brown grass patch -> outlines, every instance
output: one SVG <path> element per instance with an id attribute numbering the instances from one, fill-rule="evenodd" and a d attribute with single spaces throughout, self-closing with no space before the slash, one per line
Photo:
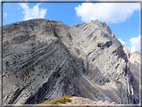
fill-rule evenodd
<path id="1" fill-rule="evenodd" d="M 71 99 L 68 99 L 72 97 L 73 96 L 64 96 L 56 99 L 54 99 L 50 101 L 45 102 L 32 106 L 33 107 L 39 107 L 43 105 L 43 104 L 47 105 L 56 104 L 65 104 L 67 102 L 71 102 Z"/>

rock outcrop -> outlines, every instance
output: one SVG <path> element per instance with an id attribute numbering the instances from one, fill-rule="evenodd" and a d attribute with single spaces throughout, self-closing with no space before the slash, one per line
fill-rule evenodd
<path id="1" fill-rule="evenodd" d="M 89 106 L 94 105 L 106 105 L 104 106 L 109 105 L 116 105 L 116 103 L 114 102 L 110 103 L 106 101 L 105 102 L 99 101 L 94 101 L 87 98 L 77 97 L 73 97 L 68 99 L 71 99 L 71 102 L 66 102 L 65 104 L 58 104 L 62 106 L 63 105 L 63 106 L 67 105 L 65 106 L 70 105 L 75 105 L 73 106 L 77 105 L 75 106 L 81 106 L 82 105 L 84 106 L 87 105 L 85 106 L 89 105 L 87 106 L 91 105 Z"/>
<path id="2" fill-rule="evenodd" d="M 3 93 L 3 100 L 4 104 L 37 104 L 42 102 L 47 101 L 67 95 L 88 98 L 92 100 L 99 101 L 103 101 L 114 102 L 118 104 L 139 104 L 139 81 L 137 76 L 139 75 L 139 64 L 131 62 L 129 59 L 133 59 L 133 54 L 128 53 L 124 50 L 124 46 L 119 42 L 109 27 L 105 22 L 100 22 L 97 20 L 70 26 L 62 23 L 63 22 L 44 19 L 34 19 L 26 21 L 18 22 L 3 26 Z M 136 65 L 133 69 L 132 64 Z"/>

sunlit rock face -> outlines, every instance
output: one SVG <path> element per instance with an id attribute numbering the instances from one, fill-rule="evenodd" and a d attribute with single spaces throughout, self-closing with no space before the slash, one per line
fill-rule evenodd
<path id="1" fill-rule="evenodd" d="M 133 55 L 131 52 L 127 52 L 124 50 L 128 49 L 120 43 L 115 36 L 109 27 L 105 22 L 100 22 L 97 20 L 92 21 L 75 25 L 66 25 L 59 21 L 56 21 L 44 19 L 31 19 L 33 20 L 24 21 L 11 24 L 3 26 L 3 93 L 3 100 L 4 104 L 37 104 L 42 102 L 47 101 L 67 95 L 83 97 L 88 98 L 92 100 L 98 101 L 102 101 L 115 102 L 119 104 L 139 104 L 139 80 L 135 77 L 135 72 L 137 72 L 139 76 L 139 69 L 140 61 L 133 69 L 133 61 L 130 60 Z"/>

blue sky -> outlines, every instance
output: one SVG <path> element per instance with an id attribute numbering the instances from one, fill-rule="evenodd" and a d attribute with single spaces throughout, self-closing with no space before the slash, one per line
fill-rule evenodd
<path id="1" fill-rule="evenodd" d="M 140 40 L 139 17 L 139 4 L 125 3 L 98 3 L 42 3 L 38 2 L 40 3 L 20 3 L 22 4 L 16 3 L 3 3 L 3 25 L 4 25 L 16 22 L 30 19 L 35 18 L 43 18 L 53 20 L 59 20 L 63 22 L 65 24 L 72 25 L 90 21 L 91 20 L 97 19 L 101 22 L 107 22 L 107 23 L 117 38 L 129 48 L 130 48 L 132 52 L 136 51 L 140 51 Z"/>

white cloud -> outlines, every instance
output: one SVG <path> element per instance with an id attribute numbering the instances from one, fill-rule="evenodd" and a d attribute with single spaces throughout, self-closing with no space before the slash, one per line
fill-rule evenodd
<path id="1" fill-rule="evenodd" d="M 32 8 L 31 8 L 26 4 L 28 3 L 19 3 L 19 5 L 25 10 L 23 12 L 24 16 L 23 20 L 33 19 L 34 18 L 44 18 L 46 14 L 47 9 L 39 8 L 39 5 L 42 3 L 38 3 Z"/>
<path id="2" fill-rule="evenodd" d="M 4 17 L 8 16 L 7 15 L 7 13 L 4 13 Z"/>
<path id="3" fill-rule="evenodd" d="M 82 4 L 77 6 L 76 8 L 75 6 L 75 12 L 76 10 L 77 17 L 81 17 L 81 20 L 86 22 L 92 20 L 98 19 L 99 21 L 103 21 L 113 23 L 117 23 L 121 22 L 126 21 L 126 19 L 130 17 L 131 15 L 132 17 L 132 15 L 135 10 L 139 10 L 140 8 L 140 7 L 139 3 L 94 3 L 96 4 L 92 3 L 82 3 Z"/>
<path id="4" fill-rule="evenodd" d="M 133 38 L 132 38 L 129 40 L 131 45 L 132 45 L 131 50 L 131 52 L 140 51 L 140 36 L 137 37 Z"/>
<path id="5" fill-rule="evenodd" d="M 131 50 L 131 48 L 129 47 L 127 48 Z"/>
<path id="6" fill-rule="evenodd" d="M 118 39 L 124 46 L 125 44 L 125 42 L 120 39 Z"/>

